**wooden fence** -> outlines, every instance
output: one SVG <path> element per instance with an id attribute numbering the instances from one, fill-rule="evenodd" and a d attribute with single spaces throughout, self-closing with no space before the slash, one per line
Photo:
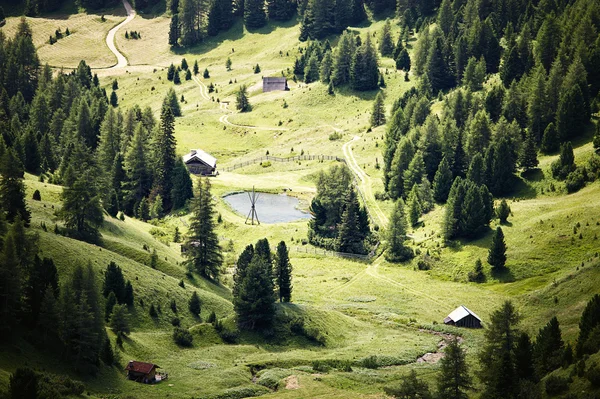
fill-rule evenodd
<path id="1" fill-rule="evenodd" d="M 324 155 L 304 155 L 289 157 L 278 157 L 268 155 L 261 157 L 257 158 L 240 163 L 238 163 L 228 167 L 222 168 L 223 171 L 228 172 L 250 165 L 260 163 L 267 161 L 282 162 L 292 162 L 304 160 L 319 160 L 317 161 L 333 160 L 345 163 L 345 159 L 336 156 Z"/>

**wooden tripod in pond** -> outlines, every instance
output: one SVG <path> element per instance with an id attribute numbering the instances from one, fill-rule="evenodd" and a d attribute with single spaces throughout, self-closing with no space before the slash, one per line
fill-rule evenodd
<path id="1" fill-rule="evenodd" d="M 259 194 L 255 193 L 255 190 L 253 185 L 253 188 L 252 193 L 248 192 L 248 194 L 251 204 L 251 208 L 249 213 L 245 222 L 247 224 L 249 219 L 250 221 L 251 219 L 251 224 L 254 225 L 255 220 L 258 225 L 260 225 L 260 223 L 256 210 L 256 202 L 259 198 Z"/>

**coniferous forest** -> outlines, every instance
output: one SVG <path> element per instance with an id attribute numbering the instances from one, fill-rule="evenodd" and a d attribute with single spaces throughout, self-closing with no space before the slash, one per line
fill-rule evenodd
<path id="1" fill-rule="evenodd" d="M 27 0 L 0 4 L 0 399 L 81 397 L 104 398 L 208 398 L 277 397 L 493 399 L 597 398 L 600 394 L 600 198 L 600 2 L 593 0 L 174 0 Z M 207 176 L 195 175 L 188 153 L 213 170 Z M 241 194 L 253 207 L 240 210 L 229 198 Z M 137 377 L 131 361 L 148 363 L 152 370 Z M 266 77 L 279 78 L 279 90 L 269 90 Z M 292 209 L 279 209 L 273 198 L 289 200 Z M 93 47 L 98 58 L 78 57 Z"/>

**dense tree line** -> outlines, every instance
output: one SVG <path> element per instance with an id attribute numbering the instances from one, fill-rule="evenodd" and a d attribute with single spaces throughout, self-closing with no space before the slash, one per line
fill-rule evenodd
<path id="1" fill-rule="evenodd" d="M 567 191 L 572 192 L 598 177 L 598 157 L 594 155 L 586 165 L 576 165 L 570 142 L 590 126 L 590 112 L 600 108 L 600 81 L 595 62 L 600 59 L 599 6 L 597 2 L 577 1 L 570 5 L 554 3 L 536 7 L 530 2 L 503 1 L 486 4 L 472 0 L 464 2 L 443 0 L 433 16 L 436 4 L 402 2 L 398 4 L 398 13 L 403 30 L 394 50 L 391 45 L 393 37 L 385 25 L 381 33 L 379 46 L 381 53 L 399 57 L 398 48 L 402 48 L 404 30 L 419 29 L 418 40 L 410 59 L 411 69 L 420 77 L 416 88 L 407 91 L 394 102 L 391 115 L 387 120 L 383 158 L 384 184 L 388 197 L 407 200 L 415 182 L 430 181 L 436 202 L 445 203 L 457 178 L 488 189 L 478 197 L 472 189 L 469 198 L 455 198 L 462 190 L 454 190 L 446 215 L 445 237 L 475 237 L 490 220 L 490 193 L 497 196 L 509 195 L 515 186 L 516 172 L 537 168 L 537 152 L 550 153 L 560 150 L 560 159 L 551 166 L 555 179 L 564 180 Z M 471 220 L 462 220 L 458 215 L 460 206 L 468 206 L 474 202 L 484 203 L 474 218 L 472 212 L 463 212 Z M 441 90 L 442 111 L 435 116 L 431 114 L 431 102 Z M 497 73 L 500 78 L 483 85 L 490 75 Z M 431 15 L 417 24 L 415 18 Z"/>
<path id="2" fill-rule="evenodd" d="M 23 180 L 24 172 L 38 174 L 54 183 L 63 185 L 63 208 L 57 212 L 64 222 L 65 233 L 85 240 L 96 241 L 104 218 L 103 209 L 114 217 L 120 212 L 146 220 L 151 214 L 144 209 L 152 209 L 153 217 L 160 217 L 175 207 L 182 207 L 191 196 L 191 180 L 184 165 L 175 154 L 174 123 L 175 113 L 180 113 L 177 97 L 173 90 L 165 99 L 158 123 L 149 107 L 143 110 L 135 106 L 124 113 L 109 106 L 108 98 L 98 79 L 83 60 L 70 75 L 60 71 L 54 78 L 49 66 L 40 67 L 29 27 L 23 19 L 14 39 L 5 40 L 0 31 L 0 52 L 7 55 L 0 63 L 0 76 L 2 83 L 0 94 L 0 167 L 2 171 L 0 182 L 0 195 L 7 220 L 12 222 L 18 214 L 27 225 L 30 215 L 25 205 Z"/>
<path id="3" fill-rule="evenodd" d="M 369 219 L 365 207 L 360 204 L 356 191 L 352 184 L 352 175 L 345 165 L 336 165 L 326 171 L 320 172 L 317 178 L 317 193 L 311 202 L 310 209 L 312 217 L 309 223 L 308 239 L 312 244 L 336 251 L 360 254 L 365 254 L 369 252 L 371 244 L 371 236 Z"/>
<path id="4" fill-rule="evenodd" d="M 272 328 L 275 317 L 275 303 L 278 298 L 280 302 L 290 302 L 292 297 L 292 267 L 289 261 L 289 255 L 286 243 L 282 241 L 278 244 L 275 255 L 271 251 L 267 238 L 256 241 L 255 245 L 249 244 L 240 255 L 237 262 L 234 276 L 233 297 L 233 302 L 239 328 L 264 330 Z"/>

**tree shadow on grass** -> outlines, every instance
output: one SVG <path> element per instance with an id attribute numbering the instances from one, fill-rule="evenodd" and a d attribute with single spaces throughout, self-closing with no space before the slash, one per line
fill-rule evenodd
<path id="1" fill-rule="evenodd" d="M 512 272 L 509 268 L 505 267 L 499 270 L 495 269 L 491 269 L 491 276 L 495 279 L 502 283 L 508 283 L 516 281 L 514 276 Z"/>
<path id="2" fill-rule="evenodd" d="M 521 176 L 524 180 L 532 182 L 539 182 L 543 180 L 544 180 L 545 176 L 543 171 L 539 168 L 535 168 L 527 170 L 526 170 L 521 173 Z"/>

